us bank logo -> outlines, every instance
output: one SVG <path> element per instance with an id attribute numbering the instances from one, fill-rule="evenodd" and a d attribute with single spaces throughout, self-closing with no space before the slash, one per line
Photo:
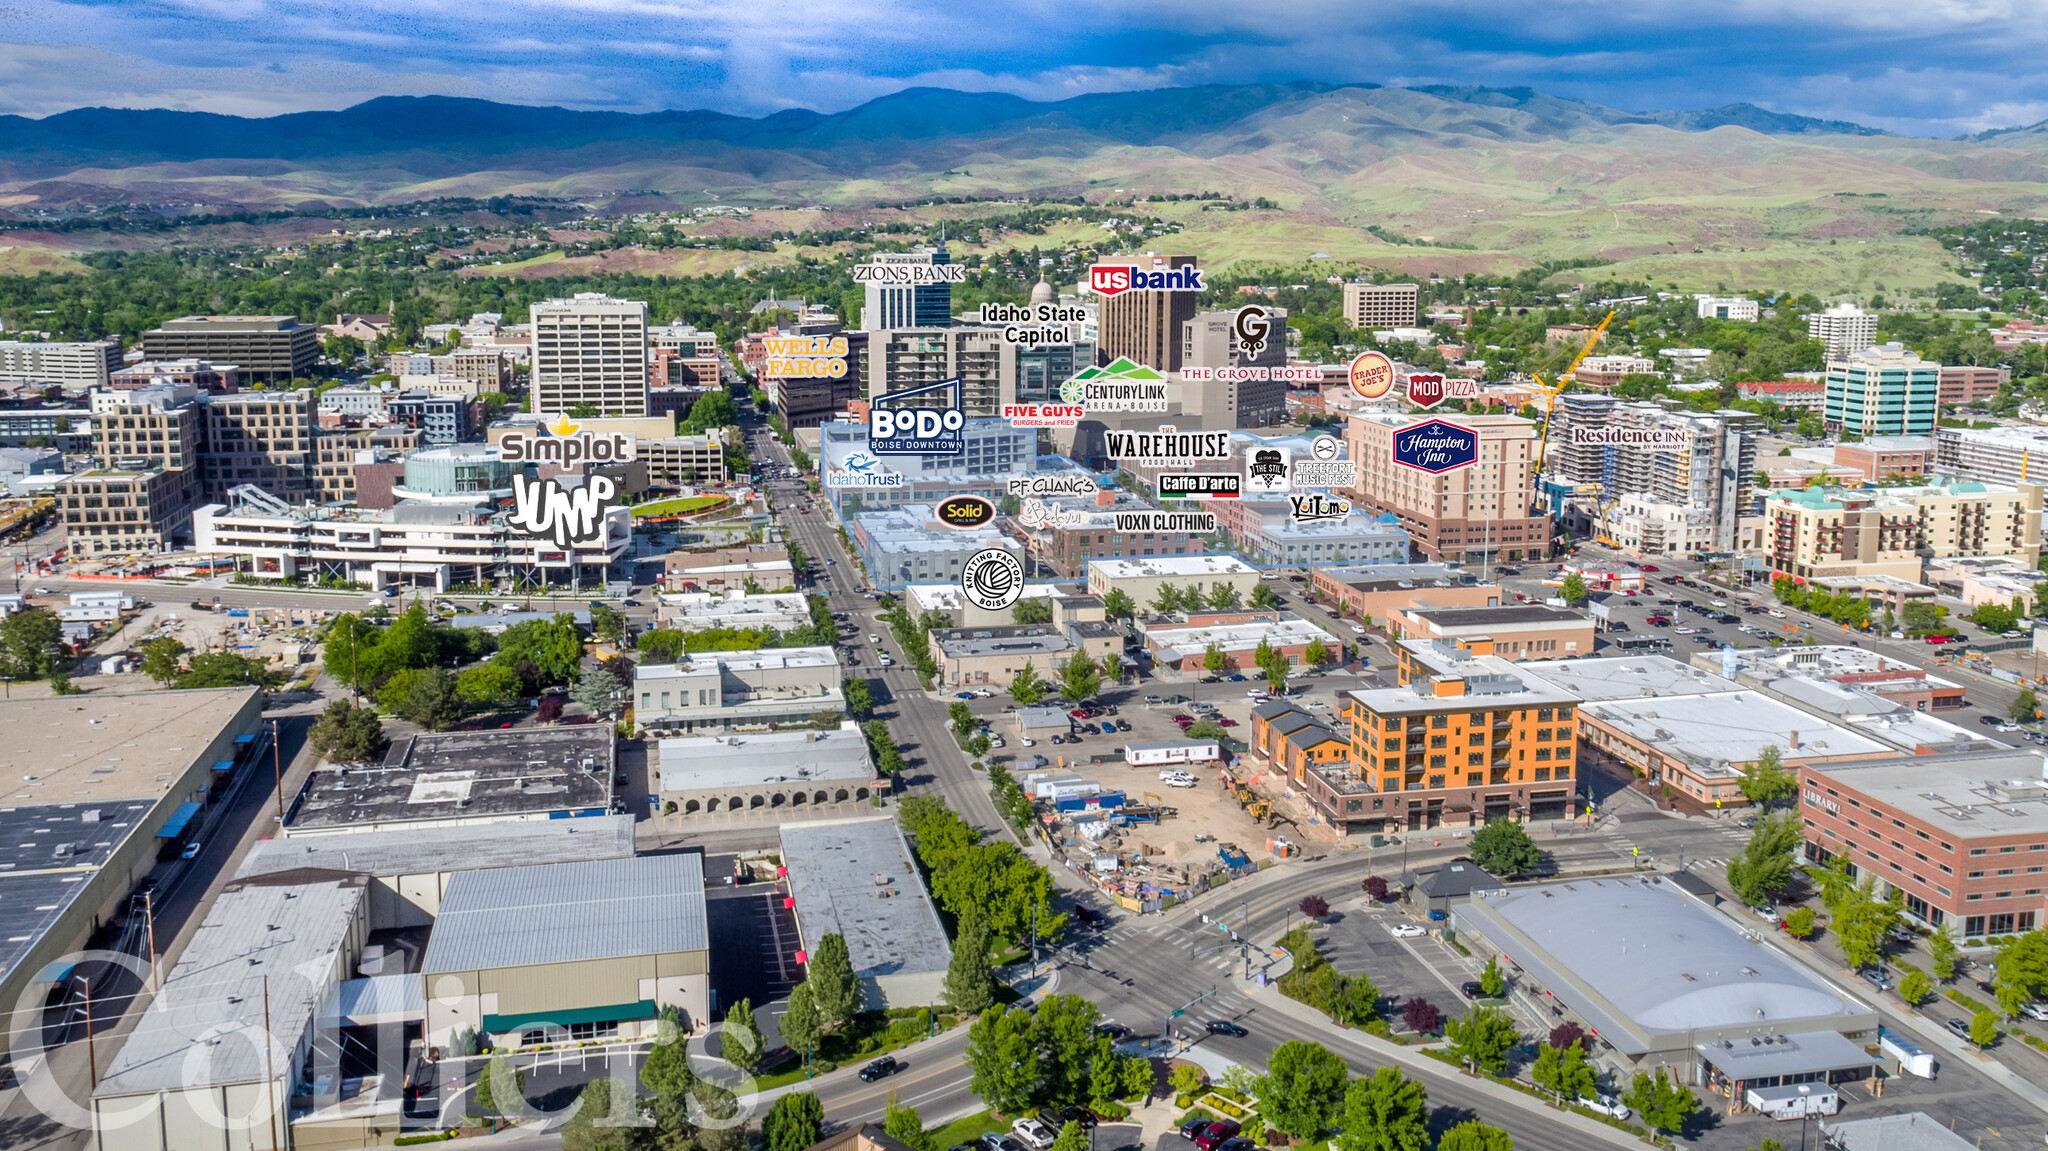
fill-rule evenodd
<path id="1" fill-rule="evenodd" d="M 964 414 L 962 408 L 962 378 L 956 377 L 902 390 L 875 397 L 870 409 L 868 451 L 877 456 L 904 455 L 960 455 L 964 450 Z"/>

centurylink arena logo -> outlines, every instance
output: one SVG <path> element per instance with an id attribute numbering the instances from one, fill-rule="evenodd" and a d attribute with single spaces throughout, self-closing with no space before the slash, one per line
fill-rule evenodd
<path id="1" fill-rule="evenodd" d="M 998 611 L 1011 607 L 1021 596 L 1025 575 L 1021 562 L 1006 549 L 993 547 L 981 549 L 970 556 L 962 567 L 961 588 L 966 598 L 984 610 Z"/>
<path id="2" fill-rule="evenodd" d="M 1102 413 L 1162 413 L 1168 411 L 1168 383 L 1163 373 L 1123 356 L 1107 365 L 1087 368 L 1072 377 L 1061 386 L 1061 396 L 1066 403 L 1083 405 L 1088 411 Z"/>

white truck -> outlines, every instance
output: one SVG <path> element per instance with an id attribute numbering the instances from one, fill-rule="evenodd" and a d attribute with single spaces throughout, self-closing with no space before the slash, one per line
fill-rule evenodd
<path id="1" fill-rule="evenodd" d="M 1878 1031 L 1879 1045 L 1882 1052 L 1898 1064 L 1902 1072 L 1923 1078 L 1934 1078 L 1934 1060 L 1932 1055 L 1906 1036 L 1895 1030 L 1880 1026 Z"/>
<path id="2" fill-rule="evenodd" d="M 1810 1115 L 1833 1115 L 1839 1108 L 1839 1096 L 1832 1087 L 1817 1082 L 1804 1084 L 1750 1089 L 1745 1096 L 1748 1104 L 1760 1113 L 1779 1121 L 1798 1120 Z"/>

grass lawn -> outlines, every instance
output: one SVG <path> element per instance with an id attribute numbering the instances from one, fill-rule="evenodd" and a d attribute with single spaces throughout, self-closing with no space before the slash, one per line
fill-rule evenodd
<path id="1" fill-rule="evenodd" d="M 992 1131 L 1005 1132 L 1009 1129 L 1006 1124 L 994 1117 L 991 1111 L 983 1110 L 947 1124 L 927 1133 L 934 1145 L 943 1149 L 974 1141 L 981 1134 Z"/>
<path id="2" fill-rule="evenodd" d="M 727 502 L 727 496 L 696 496 L 667 499 L 641 505 L 632 509 L 632 514 L 637 517 L 650 517 L 686 514 L 698 511 Z"/>

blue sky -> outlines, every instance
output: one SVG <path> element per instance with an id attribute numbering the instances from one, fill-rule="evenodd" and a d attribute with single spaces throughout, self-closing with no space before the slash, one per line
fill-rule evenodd
<path id="1" fill-rule="evenodd" d="M 295 0 L 7 0 L 0 12 L 0 111 L 34 116 L 81 106 L 167 107 L 253 115 L 345 106 L 377 95 L 433 93 L 628 111 L 701 108 L 756 115 L 794 106 L 834 111 L 910 85 L 933 85 L 1055 99 L 1101 90 L 1293 79 L 1534 87 L 1634 111 L 1707 108 L 1737 102 L 1939 137 L 2048 120 L 2048 23 L 2042 0 L 1687 0 L 1515 0 L 1304 0 L 1263 4 L 1209 0 L 870 0 L 726 0 L 356 0 L 348 5 Z"/>

